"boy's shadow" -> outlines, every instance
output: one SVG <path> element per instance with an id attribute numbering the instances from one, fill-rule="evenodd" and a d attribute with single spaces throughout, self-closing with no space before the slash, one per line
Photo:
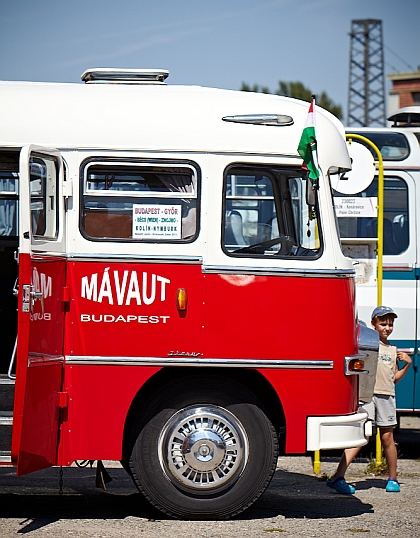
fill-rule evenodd
<path id="1" fill-rule="evenodd" d="M 287 518 L 321 519 L 351 517 L 367 513 L 373 513 L 373 505 L 364 502 L 352 495 L 342 495 L 327 487 L 326 482 L 320 480 L 313 476 L 287 471 L 277 470 L 269 487 L 261 498 L 243 514 L 234 519 L 260 519 L 282 515 Z M 383 488 L 383 481 L 378 479 L 378 485 L 373 486 Z"/>
<path id="2" fill-rule="evenodd" d="M 374 488 L 385 490 L 386 481 L 386 477 L 379 478 L 373 477 L 371 478 L 367 478 L 363 481 L 359 481 L 357 484 L 357 490 L 368 490 Z"/>

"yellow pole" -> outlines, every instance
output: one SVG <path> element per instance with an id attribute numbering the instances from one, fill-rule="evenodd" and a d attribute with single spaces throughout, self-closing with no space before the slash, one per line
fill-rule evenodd
<path id="1" fill-rule="evenodd" d="M 377 155 L 377 160 L 375 164 L 378 168 L 378 181 L 377 228 L 378 237 L 377 258 L 377 306 L 382 305 L 382 289 L 383 267 L 383 233 L 384 199 L 384 183 L 383 160 L 379 148 L 367 138 L 363 136 L 355 134 L 346 134 L 347 140 L 351 143 L 352 139 L 361 140 L 373 148 L 373 149 Z"/>
<path id="2" fill-rule="evenodd" d="M 351 144 L 352 139 L 361 140 L 373 148 L 377 156 L 377 160 L 375 164 L 378 168 L 378 198 L 377 211 L 378 209 L 377 222 L 378 244 L 377 251 L 377 306 L 382 305 L 382 289 L 383 267 L 383 233 L 384 199 L 384 184 L 383 161 L 380 151 L 376 145 L 367 138 L 363 136 L 355 134 L 347 134 L 346 137 Z M 380 435 L 380 431 L 377 427 L 376 442 L 376 467 L 380 466 L 382 461 L 382 451 Z"/>
<path id="3" fill-rule="evenodd" d="M 321 450 L 316 450 L 314 453 L 314 459 L 313 466 L 313 470 L 315 474 L 320 474 L 321 470 L 320 451 Z"/>

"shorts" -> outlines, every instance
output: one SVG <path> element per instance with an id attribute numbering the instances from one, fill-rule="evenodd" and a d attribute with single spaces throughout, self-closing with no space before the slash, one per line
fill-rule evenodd
<path id="1" fill-rule="evenodd" d="M 373 396 L 371 402 L 367 404 L 363 404 L 363 408 L 368 412 L 368 419 L 374 421 L 378 427 L 394 427 L 397 425 L 396 406 L 395 396 L 378 394 Z"/>

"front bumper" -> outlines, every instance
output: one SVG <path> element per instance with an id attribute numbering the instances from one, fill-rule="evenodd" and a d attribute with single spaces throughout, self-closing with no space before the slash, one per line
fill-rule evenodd
<path id="1" fill-rule="evenodd" d="M 360 447 L 368 443 L 366 436 L 369 432 L 365 430 L 365 426 L 368 415 L 365 411 L 360 411 L 352 415 L 338 416 L 307 417 L 307 450 L 312 451 L 328 449 L 339 449 Z"/>

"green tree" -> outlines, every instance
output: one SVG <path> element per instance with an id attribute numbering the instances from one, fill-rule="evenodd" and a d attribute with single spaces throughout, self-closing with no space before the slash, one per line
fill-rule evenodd
<path id="1" fill-rule="evenodd" d="M 258 93 L 262 93 L 269 94 L 271 93 L 268 87 L 263 86 L 261 87 L 256 84 L 255 83 L 252 87 L 247 84 L 243 82 L 242 84 L 241 91 L 245 91 Z"/>
<path id="2" fill-rule="evenodd" d="M 241 91 L 245 91 L 268 94 L 273 93 L 277 95 L 290 97 L 310 102 L 312 97 L 313 92 L 307 88 L 300 82 L 289 82 L 279 81 L 277 91 L 272 92 L 266 87 L 255 84 L 251 86 L 243 82 L 241 87 Z M 334 103 L 324 90 L 322 93 L 316 95 L 316 104 L 330 112 L 340 119 L 342 119 L 343 115 L 342 106 Z"/>

